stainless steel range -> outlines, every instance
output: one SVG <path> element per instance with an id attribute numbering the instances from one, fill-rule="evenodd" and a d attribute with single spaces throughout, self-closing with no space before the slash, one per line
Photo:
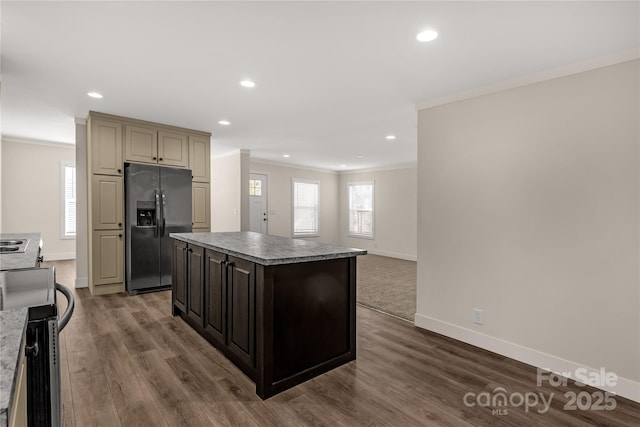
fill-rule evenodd
<path id="1" fill-rule="evenodd" d="M 0 271 L 0 310 L 28 307 L 28 316 L 26 334 L 25 351 L 27 371 L 27 417 L 29 426 L 60 426 L 61 420 L 59 347 L 58 343 L 59 333 L 66 325 L 70 319 L 74 309 L 74 299 L 69 289 L 55 282 L 55 269 L 51 267 Z M 67 308 L 58 321 L 56 290 L 62 292 L 68 301 Z"/>

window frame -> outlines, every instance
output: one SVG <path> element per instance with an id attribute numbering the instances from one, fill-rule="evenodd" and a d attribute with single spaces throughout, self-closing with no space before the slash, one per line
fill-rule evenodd
<path id="1" fill-rule="evenodd" d="M 356 182 L 349 182 L 347 186 L 347 225 L 348 237 L 375 240 L 375 193 L 375 181 L 360 181 Z M 371 185 L 371 197 L 372 201 L 371 216 L 371 234 L 356 233 L 352 232 L 351 227 L 351 186 L 361 186 L 364 185 Z"/>
<path id="2" fill-rule="evenodd" d="M 291 180 L 292 184 L 291 189 L 291 227 L 292 237 L 298 237 L 302 238 L 311 237 L 320 237 L 320 180 L 313 180 L 293 178 Z M 314 232 L 296 232 L 295 225 L 296 221 L 295 211 L 296 213 L 295 196 L 295 187 L 296 183 L 309 184 L 313 184 L 317 186 L 317 197 L 315 209 L 316 217 L 316 228 Z"/>
<path id="3" fill-rule="evenodd" d="M 75 184 L 75 192 L 76 196 L 75 200 L 76 208 L 76 226 L 77 224 L 77 169 L 74 161 L 63 160 L 61 163 L 61 182 L 60 186 L 61 190 L 60 203 L 61 221 L 60 238 L 63 240 L 72 240 L 76 239 L 77 233 L 77 226 L 74 234 L 68 234 L 66 228 L 66 177 L 65 172 L 68 167 L 73 167 L 76 175 Z"/>

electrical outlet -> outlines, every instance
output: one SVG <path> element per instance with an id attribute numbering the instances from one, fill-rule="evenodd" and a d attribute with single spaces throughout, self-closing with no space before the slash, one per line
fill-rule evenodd
<path id="1" fill-rule="evenodd" d="M 472 315 L 473 323 L 481 325 L 483 324 L 483 310 L 475 308 L 472 311 Z"/>

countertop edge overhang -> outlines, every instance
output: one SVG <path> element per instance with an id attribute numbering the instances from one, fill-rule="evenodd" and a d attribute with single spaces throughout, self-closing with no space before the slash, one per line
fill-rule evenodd
<path id="1" fill-rule="evenodd" d="M 210 233 L 170 233 L 170 237 L 183 242 L 192 244 L 267 266 L 319 261 L 353 257 L 367 254 L 366 250 L 354 248 L 350 248 L 304 240 L 285 237 L 267 235 L 254 232 L 214 232 Z"/>

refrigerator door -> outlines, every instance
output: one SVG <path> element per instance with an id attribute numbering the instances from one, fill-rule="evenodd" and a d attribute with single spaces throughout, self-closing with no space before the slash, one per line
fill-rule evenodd
<path id="1" fill-rule="evenodd" d="M 160 207 L 160 182 L 159 167 L 136 164 L 125 164 L 125 198 L 126 254 L 126 285 L 128 293 L 134 293 L 156 287 L 161 286 L 159 278 L 160 264 L 160 255 L 158 222 Z"/>
<path id="2" fill-rule="evenodd" d="M 160 167 L 160 176 L 161 186 L 160 190 L 161 210 L 161 221 L 159 225 L 160 243 L 160 280 L 162 287 L 171 285 L 172 240 L 169 236 L 170 233 L 192 232 L 192 170 Z"/>

